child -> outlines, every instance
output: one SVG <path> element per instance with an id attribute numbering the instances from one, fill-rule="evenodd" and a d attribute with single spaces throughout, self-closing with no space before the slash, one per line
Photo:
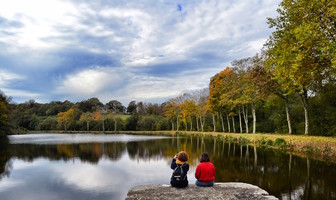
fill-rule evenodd
<path id="1" fill-rule="evenodd" d="M 203 152 L 201 156 L 200 161 L 201 163 L 197 166 L 195 174 L 196 179 L 197 179 L 195 184 L 202 187 L 213 186 L 215 177 L 215 170 L 214 166 L 210 161 L 209 155 L 205 152 Z"/>
<path id="2" fill-rule="evenodd" d="M 188 156 L 186 152 L 182 151 L 177 154 L 174 157 L 171 164 L 171 169 L 175 170 L 174 171 L 172 175 L 171 180 L 170 182 L 173 187 L 184 188 L 182 187 L 187 187 L 188 185 L 187 173 L 189 169 L 189 165 L 186 163 L 188 159 Z"/>

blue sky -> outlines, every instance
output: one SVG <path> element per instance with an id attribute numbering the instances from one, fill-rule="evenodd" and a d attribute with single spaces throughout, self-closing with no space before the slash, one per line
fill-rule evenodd
<path id="1" fill-rule="evenodd" d="M 0 0 L 0 89 L 18 103 L 33 99 L 43 103 L 58 100 L 82 101 L 92 97 L 97 97 L 104 103 L 116 99 L 127 105 L 131 100 L 161 103 L 182 93 L 207 87 L 211 76 L 219 72 L 236 59 L 252 56 L 259 51 L 271 32 L 266 22 L 266 17 L 275 17 L 279 0 L 221 0 L 190 1 L 162 0 L 93 1 L 33 0 L 26 1 L 16 0 Z"/>

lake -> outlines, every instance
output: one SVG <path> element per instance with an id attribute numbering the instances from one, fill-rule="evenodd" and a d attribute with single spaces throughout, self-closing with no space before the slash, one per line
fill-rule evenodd
<path id="1" fill-rule="evenodd" d="M 129 189 L 135 186 L 149 184 L 169 184 L 171 173 L 170 164 L 173 156 L 179 151 L 184 150 L 189 154 L 190 169 L 188 173 L 189 183 L 195 184 L 194 174 L 202 151 L 208 152 L 216 170 L 216 182 L 243 182 L 257 185 L 271 194 L 281 199 L 336 199 L 336 164 L 299 157 L 279 151 L 257 148 L 250 146 L 224 142 L 213 138 L 193 137 L 169 137 L 126 135 L 122 134 L 114 135 L 92 134 L 30 134 L 9 136 L 10 144 L 2 145 L 0 149 L 0 199 L 32 199 L 124 199 Z"/>

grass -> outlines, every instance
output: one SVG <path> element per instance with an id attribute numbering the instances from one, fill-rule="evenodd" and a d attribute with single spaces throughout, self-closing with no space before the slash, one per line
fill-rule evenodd
<path id="1" fill-rule="evenodd" d="M 117 115 L 113 115 L 115 116 L 113 117 L 120 118 L 124 121 L 125 121 L 132 115 L 119 114 L 115 114 Z"/>

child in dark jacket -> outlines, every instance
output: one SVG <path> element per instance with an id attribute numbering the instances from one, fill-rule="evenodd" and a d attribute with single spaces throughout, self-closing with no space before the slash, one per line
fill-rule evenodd
<path id="1" fill-rule="evenodd" d="M 189 165 L 186 163 L 188 159 L 188 156 L 186 152 L 182 151 L 175 155 L 174 157 L 171 164 L 171 169 L 175 170 L 179 165 L 182 168 L 183 172 L 183 176 L 181 181 L 177 181 L 172 175 L 170 183 L 171 185 L 171 186 L 180 188 L 187 187 L 188 185 L 187 173 L 189 169 Z"/>
<path id="2" fill-rule="evenodd" d="M 203 186 L 204 187 L 209 186 L 213 186 L 215 177 L 215 170 L 214 166 L 210 161 L 209 155 L 205 152 L 203 153 L 202 154 L 200 160 L 201 163 L 197 166 L 195 174 L 195 178 L 197 179 L 195 184 L 199 186 Z"/>

